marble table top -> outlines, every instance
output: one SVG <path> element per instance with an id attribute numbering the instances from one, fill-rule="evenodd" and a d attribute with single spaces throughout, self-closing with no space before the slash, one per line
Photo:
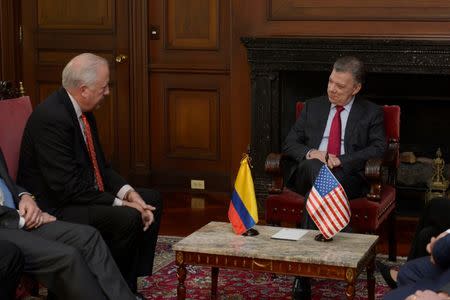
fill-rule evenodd
<path id="1" fill-rule="evenodd" d="M 256 225 L 254 228 L 259 231 L 259 235 L 250 237 L 246 236 L 236 235 L 233 231 L 230 223 L 220 222 L 211 222 L 180 241 L 173 246 L 173 250 L 178 251 L 210 254 L 253 258 L 314 264 L 323 264 L 333 266 L 356 268 L 359 262 L 367 255 L 369 250 L 374 246 L 378 239 L 378 235 L 371 235 L 351 233 L 339 233 L 329 242 L 318 242 L 313 239 L 320 231 L 310 230 L 302 237 L 297 241 L 271 239 L 271 236 L 283 228 L 281 227 L 266 226 Z"/>

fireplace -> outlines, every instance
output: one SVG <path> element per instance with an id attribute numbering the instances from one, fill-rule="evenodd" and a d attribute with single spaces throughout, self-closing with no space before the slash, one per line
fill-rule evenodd
<path id="1" fill-rule="evenodd" d="M 442 150 L 444 159 L 450 163 L 450 140 L 447 132 L 450 127 L 450 58 L 450 41 L 402 40 L 356 39 L 281 38 L 252 38 L 246 37 L 241 39 L 247 50 L 251 73 L 252 103 L 251 152 L 254 167 L 253 173 L 259 208 L 263 210 L 269 179 L 264 172 L 264 162 L 268 153 L 280 151 L 281 144 L 295 120 L 295 102 L 325 94 L 329 74 L 333 63 L 338 56 L 351 55 L 361 58 L 365 64 L 367 73 L 366 82 L 361 93 L 367 98 L 379 104 L 395 104 L 401 106 L 401 152 L 410 151 L 421 157 L 433 158 L 438 147 Z M 400 204 L 409 202 L 409 208 L 420 208 L 423 204 L 423 196 L 426 186 L 418 184 L 413 186 L 398 186 Z M 415 196 L 420 201 L 411 201 Z"/>

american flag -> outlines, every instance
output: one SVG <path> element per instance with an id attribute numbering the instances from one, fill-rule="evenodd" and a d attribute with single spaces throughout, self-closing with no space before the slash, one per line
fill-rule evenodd
<path id="1" fill-rule="evenodd" d="M 307 211 L 325 238 L 330 239 L 341 230 L 349 223 L 351 214 L 346 194 L 343 188 L 325 164 L 320 170 L 318 177 L 317 177 L 311 190 L 307 202 Z"/>

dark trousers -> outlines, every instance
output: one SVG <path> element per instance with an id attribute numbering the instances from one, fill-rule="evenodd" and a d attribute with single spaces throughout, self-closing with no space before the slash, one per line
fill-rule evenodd
<path id="1" fill-rule="evenodd" d="M 15 299 L 15 294 L 18 283 L 23 271 L 24 265 L 24 260 L 23 255 L 19 248 L 11 242 L 3 240 L 0 240 L 0 299 Z"/>
<path id="2" fill-rule="evenodd" d="M 320 161 L 316 159 L 310 160 L 302 160 L 298 165 L 291 181 L 295 190 L 302 195 L 305 195 L 306 200 L 310 191 L 318 175 L 321 168 L 324 164 Z M 368 190 L 367 184 L 364 179 L 357 175 L 345 173 L 342 168 L 337 168 L 332 170 L 333 174 L 343 187 L 349 200 L 363 196 Z M 313 221 L 305 208 L 302 220 L 302 227 L 306 229 L 318 229 Z M 306 201 L 305 206 L 306 208 Z"/>
<path id="3" fill-rule="evenodd" d="M 118 207 L 101 205 L 81 206 L 70 206 L 64 208 L 61 215 L 64 220 L 79 223 L 86 223 L 98 229 L 109 248 L 122 274 L 132 291 L 136 293 L 137 285 L 137 277 L 142 276 L 147 276 L 152 274 L 154 256 L 159 229 L 163 206 L 160 194 L 156 190 L 142 189 L 137 190 L 146 203 L 155 207 L 154 216 L 154 221 L 146 232 L 143 231 L 143 225 L 140 212 L 134 208 L 126 207 Z"/>
<path id="4" fill-rule="evenodd" d="M 135 298 L 129 289 L 99 232 L 92 227 L 83 225 L 72 224 L 67 222 L 55 221 L 30 231 L 15 229 L 0 229 L 0 239 L 9 241 L 17 246 L 24 255 L 24 272 L 32 275 L 60 299 L 76 300 L 81 299 L 131 299 Z"/>
<path id="5" fill-rule="evenodd" d="M 411 260 L 401 267 L 397 279 L 399 287 L 386 294 L 383 299 L 389 300 L 400 299 L 404 299 L 408 296 L 415 293 L 418 290 L 431 290 L 436 292 L 444 290 L 450 281 L 450 269 L 445 270 L 430 262 L 430 256 L 425 257 L 422 257 Z"/>
<path id="6" fill-rule="evenodd" d="M 432 237 L 435 237 L 444 231 L 450 228 L 450 199 L 442 198 L 434 198 L 427 203 L 424 208 L 418 223 L 414 237 L 411 246 L 410 252 L 408 256 L 408 260 L 425 256 L 430 254 L 425 250 Z"/>

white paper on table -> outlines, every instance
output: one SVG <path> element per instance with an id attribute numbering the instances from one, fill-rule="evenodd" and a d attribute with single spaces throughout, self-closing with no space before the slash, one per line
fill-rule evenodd
<path id="1" fill-rule="evenodd" d="M 291 240 L 297 241 L 298 240 L 308 232 L 308 230 L 298 229 L 284 228 L 275 234 L 271 236 L 272 239 L 276 239 Z"/>

